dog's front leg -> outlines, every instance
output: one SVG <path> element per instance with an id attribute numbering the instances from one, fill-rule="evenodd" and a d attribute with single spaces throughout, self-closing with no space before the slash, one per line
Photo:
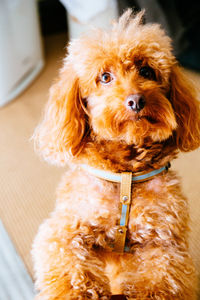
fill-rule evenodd
<path id="1" fill-rule="evenodd" d="M 124 257 L 124 268 L 123 279 L 124 293 L 131 299 L 184 300 L 191 300 L 195 299 L 196 279 L 195 269 L 188 250 L 188 206 L 187 201 L 182 194 L 176 180 L 173 176 L 169 174 L 170 178 L 166 180 L 163 186 L 161 181 L 146 183 L 146 190 L 140 191 L 135 195 L 135 202 L 132 206 L 129 222 L 129 230 L 130 234 L 129 238 L 132 243 L 131 255 L 128 258 Z M 146 191 L 146 199 L 144 196 L 144 191 Z"/>
<path id="2" fill-rule="evenodd" d="M 98 257 L 93 247 L 94 239 L 91 229 L 86 226 L 77 225 L 77 227 L 73 227 L 62 220 L 54 215 L 54 216 L 43 223 L 35 240 L 33 247 L 33 256 L 35 264 L 36 278 L 36 288 L 40 291 L 36 299 L 49 300 L 53 300 L 102 299 L 106 300 L 110 298 L 110 291 L 107 277 L 104 274 L 104 264 Z"/>
<path id="3" fill-rule="evenodd" d="M 192 300 L 196 299 L 195 294 L 195 273 L 192 261 L 186 249 L 170 245 L 161 246 L 148 244 L 145 246 L 138 247 L 132 257 L 129 257 L 127 261 L 127 268 L 120 275 L 124 277 L 122 281 L 123 283 L 123 292 L 129 300 L 136 299 L 180 300 Z"/>
<path id="4" fill-rule="evenodd" d="M 103 262 L 99 257 L 96 252 L 93 248 L 95 238 L 90 233 L 85 234 L 82 230 L 79 234 L 74 237 L 71 243 L 73 250 L 73 255 L 74 263 L 72 268 L 70 272 L 72 291 L 73 296 L 69 299 L 106 299 L 104 300 L 110 299 L 111 294 L 108 279 L 105 275 L 104 270 L 105 266 Z"/>

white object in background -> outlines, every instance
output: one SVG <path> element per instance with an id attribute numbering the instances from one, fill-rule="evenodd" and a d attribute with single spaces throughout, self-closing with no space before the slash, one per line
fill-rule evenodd
<path id="1" fill-rule="evenodd" d="M 27 271 L 23 262 L 21 258 L 16 251 L 5 229 L 1 220 L 0 221 L 0 267 L 1 265 L 0 272 L 0 300 L 33 300 L 34 296 L 34 286 L 30 276 Z"/>
<path id="2" fill-rule="evenodd" d="M 104 29 L 110 29 L 112 21 L 118 19 L 118 11 L 117 0 L 102 0 L 98 1 L 90 0 L 59 0 L 64 5 L 67 10 L 68 14 L 68 20 L 69 34 L 71 39 L 79 37 L 81 33 L 88 31 L 92 27 L 96 27 Z"/>
<path id="3" fill-rule="evenodd" d="M 42 52 L 41 41 L 38 18 L 36 2 L 35 0 L 1 0 L 0 3 L 0 106 L 4 105 L 13 99 L 27 87 L 38 74 L 43 67 L 44 63 Z"/>

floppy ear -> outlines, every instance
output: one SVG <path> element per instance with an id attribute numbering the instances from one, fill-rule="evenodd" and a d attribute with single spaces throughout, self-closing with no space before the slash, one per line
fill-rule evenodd
<path id="1" fill-rule="evenodd" d="M 53 164 L 64 165 L 67 159 L 71 156 L 76 156 L 81 150 L 84 144 L 85 126 L 85 115 L 79 85 L 79 81 L 70 63 L 68 61 L 61 70 L 59 78 L 55 84 L 51 87 L 49 99 L 45 109 L 43 120 L 36 129 L 33 136 L 35 143 L 35 147 L 38 152 L 42 154 L 43 158 Z"/>
<path id="2" fill-rule="evenodd" d="M 178 124 L 177 129 L 175 133 L 176 143 L 178 148 L 182 151 L 190 151 L 195 149 L 200 146 L 200 106 L 198 101 L 196 97 L 195 89 L 182 72 L 179 66 L 175 66 L 172 68 L 171 79 L 171 101 L 175 112 L 177 123 Z"/>

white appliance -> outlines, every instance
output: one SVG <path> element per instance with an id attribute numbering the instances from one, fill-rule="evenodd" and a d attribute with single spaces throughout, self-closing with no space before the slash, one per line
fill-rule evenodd
<path id="1" fill-rule="evenodd" d="M 69 32 L 70 39 L 78 38 L 82 33 L 86 32 L 94 27 L 101 28 L 105 30 L 110 28 L 113 20 L 118 19 L 118 9 L 117 0 L 101 0 L 97 1 L 91 0 L 59 0 L 65 7 L 68 13 L 67 17 Z"/>
<path id="2" fill-rule="evenodd" d="M 39 26 L 36 0 L 0 0 L 0 106 L 4 105 L 13 99 L 27 87 L 38 74 L 42 68 L 44 64 Z"/>

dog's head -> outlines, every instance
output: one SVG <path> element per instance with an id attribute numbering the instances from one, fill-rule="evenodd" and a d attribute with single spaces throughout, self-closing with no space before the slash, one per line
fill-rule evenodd
<path id="1" fill-rule="evenodd" d="M 177 148 L 183 151 L 190 151 L 200 146 L 200 114 L 198 102 L 195 98 L 195 93 L 180 69 L 172 53 L 171 42 L 162 29 L 156 24 L 142 25 L 143 11 L 132 17 L 130 9 L 123 14 L 118 23 L 114 24 L 111 32 L 94 31 L 89 35 L 71 42 L 68 48 L 68 55 L 65 59 L 57 81 L 50 90 L 50 98 L 47 104 L 43 120 L 36 130 L 34 135 L 37 149 L 43 154 L 44 158 L 53 163 L 64 164 L 69 156 L 78 156 L 91 138 L 91 133 L 97 140 L 110 140 L 131 145 L 142 145 L 146 137 L 153 142 L 162 142 L 172 137 Z"/>

